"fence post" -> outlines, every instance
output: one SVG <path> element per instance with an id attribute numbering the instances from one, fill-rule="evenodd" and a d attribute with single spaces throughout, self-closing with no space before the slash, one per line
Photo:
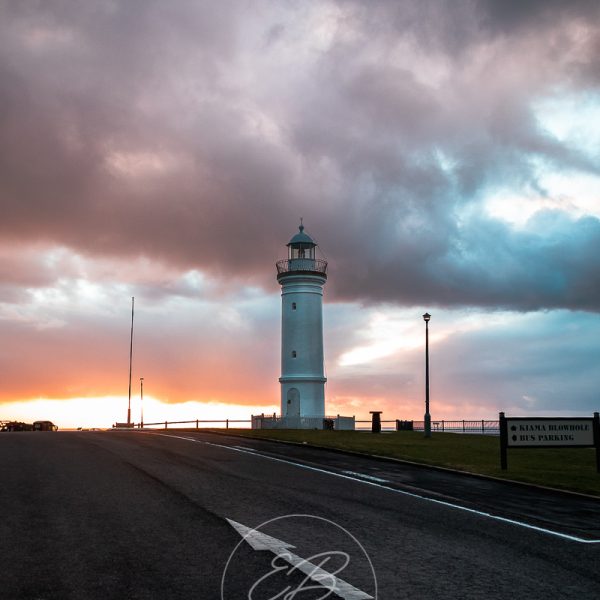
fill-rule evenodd
<path id="1" fill-rule="evenodd" d="M 445 430 L 445 424 L 443 419 L 442 421 L 442 432 L 446 431 Z"/>
<path id="2" fill-rule="evenodd" d="M 499 415 L 500 439 L 501 463 L 501 469 L 506 471 L 507 467 L 507 440 L 508 434 L 506 421 L 504 412 L 500 412 Z"/>
<path id="3" fill-rule="evenodd" d="M 485 432 L 484 421 L 482 418 L 482 434 L 486 433 Z"/>
<path id="4" fill-rule="evenodd" d="M 465 431 L 465 420 L 462 421 L 463 425 L 463 434 Z"/>
<path id="5" fill-rule="evenodd" d="M 168 423 L 166 420 L 165 422 L 165 429 L 166 431 L 168 427 Z"/>
<path id="6" fill-rule="evenodd" d="M 229 427 L 229 419 L 226 419 L 226 429 L 230 428 Z"/>
<path id="7" fill-rule="evenodd" d="M 196 423 L 196 430 L 200 429 L 199 428 L 199 421 L 197 418 Z"/>

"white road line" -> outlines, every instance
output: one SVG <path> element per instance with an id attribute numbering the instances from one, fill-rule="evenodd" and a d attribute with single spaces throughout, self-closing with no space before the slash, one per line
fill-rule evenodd
<path id="1" fill-rule="evenodd" d="M 600 544 L 600 539 L 590 540 L 572 535 L 566 534 L 512 519 L 473 509 L 449 502 L 431 498 L 395 488 L 376 482 L 341 473 L 307 465 L 290 460 L 273 457 L 254 451 L 250 452 L 240 448 L 196 439 L 157 433 L 151 435 L 160 435 L 198 442 L 217 447 L 243 453 L 273 461 L 296 466 L 300 468 L 358 482 L 406 496 L 476 515 L 493 520 L 510 524 L 578 543 L 589 544 Z"/>
<path id="2" fill-rule="evenodd" d="M 349 475 L 370 481 L 373 481 L 379 483 L 390 483 L 389 481 L 384 479 L 366 474 L 361 473 L 352 471 L 345 471 L 347 470 L 341 472 L 344 474 Z"/>
<path id="3" fill-rule="evenodd" d="M 179 439 L 185 440 L 187 441 L 207 443 L 200 440 L 199 440 L 195 438 L 180 436 L 168 434 L 154 433 L 155 432 L 149 434 L 151 435 L 155 435 L 162 436 Z"/>

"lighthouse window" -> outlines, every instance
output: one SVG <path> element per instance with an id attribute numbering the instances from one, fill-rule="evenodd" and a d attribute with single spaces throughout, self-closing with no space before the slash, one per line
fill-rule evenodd
<path id="1" fill-rule="evenodd" d="M 292 305 L 292 310 L 296 310 L 297 309 L 297 305 L 296 302 L 293 302 Z"/>
<path id="2" fill-rule="evenodd" d="M 294 351 L 292 351 L 292 357 L 295 358 L 297 357 L 297 353 L 294 349 Z"/>

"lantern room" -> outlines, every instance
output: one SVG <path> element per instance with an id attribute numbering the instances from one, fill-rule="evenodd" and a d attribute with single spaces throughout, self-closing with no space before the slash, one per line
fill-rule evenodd
<path id="1" fill-rule="evenodd" d="M 288 260 L 303 259 L 315 259 L 315 248 L 317 244 L 305 233 L 303 223 L 299 227 L 299 233 L 293 236 L 293 237 L 287 245 L 288 249 Z"/>

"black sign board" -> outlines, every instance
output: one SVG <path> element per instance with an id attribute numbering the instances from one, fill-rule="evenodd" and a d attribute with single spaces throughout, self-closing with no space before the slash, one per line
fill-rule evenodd
<path id="1" fill-rule="evenodd" d="M 500 429 L 501 469 L 507 470 L 507 449 L 512 448 L 569 448 L 596 447 L 596 469 L 600 474 L 600 422 L 599 413 L 595 412 L 593 417 L 586 418 L 572 417 L 508 417 L 503 412 L 499 413 Z"/>

